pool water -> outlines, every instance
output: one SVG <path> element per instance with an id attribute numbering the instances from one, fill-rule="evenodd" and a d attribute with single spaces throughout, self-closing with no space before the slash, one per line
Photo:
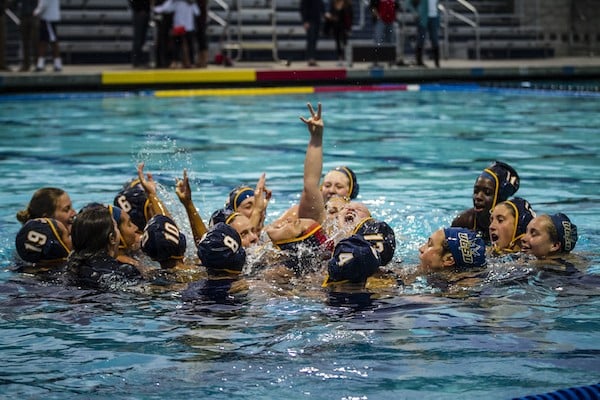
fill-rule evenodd
<path id="1" fill-rule="evenodd" d="M 600 272 L 599 155 L 600 104 L 598 97 L 493 89 L 438 87 L 434 90 L 326 93 L 307 95 L 159 98 L 143 95 L 80 95 L 56 99 L 2 99 L 0 111 L 0 171 L 3 181 L 0 199 L 0 353 L 2 361 L 0 397 L 12 398 L 261 399 L 451 399 L 507 398 L 596 383 L 600 380 L 600 297 L 597 283 Z M 222 206 L 230 189 L 241 183 L 254 184 L 263 171 L 273 195 L 266 222 L 297 201 L 302 183 L 302 165 L 309 134 L 298 116 L 308 116 L 306 103 L 323 103 L 325 170 L 344 163 L 358 174 L 361 201 L 395 229 L 397 241 L 394 268 L 412 268 L 418 263 L 418 248 L 436 228 L 447 226 L 458 212 L 471 206 L 471 188 L 480 171 L 495 159 L 511 163 L 522 177 L 518 195 L 527 198 L 538 213 L 565 212 L 579 227 L 579 240 L 574 252 L 588 261 L 579 277 L 519 272 L 516 265 L 490 262 L 496 273 L 474 292 L 459 297 L 437 293 L 426 283 L 372 297 L 355 294 L 355 305 L 338 305 L 321 292 L 284 294 L 266 290 L 252 290 L 239 303 L 184 306 L 176 294 L 100 293 L 47 284 L 12 271 L 17 211 L 24 208 L 35 190 L 46 185 L 64 188 L 78 209 L 90 201 L 111 202 L 123 183 L 134 176 L 137 163 L 143 160 L 161 186 L 162 195 L 180 223 L 186 223 L 174 195 L 174 182 L 185 167 L 190 175 L 194 200 L 205 221 L 213 210 Z"/>

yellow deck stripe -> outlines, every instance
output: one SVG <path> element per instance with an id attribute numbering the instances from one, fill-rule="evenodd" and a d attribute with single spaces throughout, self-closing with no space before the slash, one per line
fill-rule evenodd
<path id="1" fill-rule="evenodd" d="M 173 83 L 191 83 L 214 82 L 256 82 L 256 71 L 245 69 L 229 69 L 227 70 L 159 70 L 137 71 L 106 71 L 102 73 L 102 84 L 110 85 L 113 84 L 142 84 Z"/>
<path id="2" fill-rule="evenodd" d="M 293 94 L 310 94 L 314 93 L 314 87 L 277 87 L 275 88 L 239 88 L 217 89 L 200 89 L 178 90 L 159 90 L 155 91 L 155 97 L 181 97 L 204 96 L 243 96 L 266 95 Z"/>

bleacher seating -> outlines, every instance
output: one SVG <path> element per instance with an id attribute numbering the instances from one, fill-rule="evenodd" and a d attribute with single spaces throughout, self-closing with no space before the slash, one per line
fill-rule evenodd
<path id="1" fill-rule="evenodd" d="M 129 63 L 132 37 L 131 14 L 126 0 L 61 0 L 62 18 L 59 28 L 60 44 L 65 63 L 81 64 L 88 63 Z M 299 8 L 300 0 L 276 0 L 276 15 L 265 11 L 266 6 L 261 6 L 266 0 L 224 0 L 230 9 L 226 10 L 215 1 L 210 1 L 209 6 L 212 13 L 229 23 L 226 30 L 214 20 L 210 21 L 208 31 L 211 54 L 227 49 L 234 51 L 236 43 L 243 37 L 243 41 L 258 44 L 272 41 L 273 28 L 276 32 L 276 53 L 281 60 L 304 60 L 305 33 L 300 20 Z M 548 57 L 553 55 L 551 46 L 538 40 L 540 36 L 535 28 L 523 25 L 514 9 L 513 0 L 470 0 L 480 13 L 480 58 Z M 444 48 L 446 57 L 465 58 L 476 58 L 473 28 L 455 19 L 449 19 L 448 30 L 448 46 Z M 372 23 L 366 0 L 353 0 L 354 10 L 354 28 L 351 39 L 361 43 L 367 43 L 372 40 Z M 399 16 L 404 23 L 404 53 L 409 55 L 413 51 L 416 29 L 414 16 L 402 12 Z M 271 60 L 274 54 L 267 46 L 257 45 L 253 48 L 249 44 L 240 56 L 245 60 Z M 336 57 L 334 39 L 325 37 L 318 41 L 318 59 L 332 60 Z M 442 3 L 458 13 L 464 12 L 456 1 L 448 0 Z M 147 50 L 150 51 L 152 44 L 152 29 L 148 38 Z M 237 1 L 244 1 L 243 11 L 237 10 Z M 9 36 L 9 40 L 17 40 L 18 36 Z M 442 28 L 440 35 L 446 34 Z M 13 59 L 19 55 L 12 54 Z"/>

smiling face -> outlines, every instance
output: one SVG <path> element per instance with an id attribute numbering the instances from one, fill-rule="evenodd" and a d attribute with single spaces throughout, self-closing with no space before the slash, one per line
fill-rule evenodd
<path id="1" fill-rule="evenodd" d="M 432 234 L 428 239 L 419 249 L 419 255 L 420 263 L 419 268 L 422 272 L 427 273 L 442 269 L 443 268 L 454 266 L 454 260 L 449 250 L 445 244 L 445 235 L 443 229 L 439 229 Z"/>
<path id="2" fill-rule="evenodd" d="M 73 208 L 71 200 L 67 193 L 64 193 L 56 199 L 54 214 L 50 217 L 55 219 L 61 222 L 67 229 L 70 232 L 74 217 L 76 215 L 76 211 Z"/>
<path id="3" fill-rule="evenodd" d="M 479 214 L 481 213 L 488 214 L 491 209 L 494 205 L 495 186 L 495 182 L 493 180 L 480 176 L 479 176 L 474 186 L 473 191 L 473 206 L 476 212 Z"/>
<path id="4" fill-rule="evenodd" d="M 324 201 L 327 202 L 328 199 L 336 195 L 344 197 L 348 197 L 350 194 L 350 181 L 347 175 L 339 171 L 334 170 L 327 173 L 324 178 L 321 190 L 322 192 Z"/>
<path id="5" fill-rule="evenodd" d="M 349 202 L 338 212 L 337 217 L 338 226 L 347 226 L 353 229 L 361 221 L 371 216 L 369 211 L 367 207 L 363 203 L 357 202 Z"/>
<path id="6" fill-rule="evenodd" d="M 505 204 L 501 203 L 494 208 L 491 215 L 489 229 L 490 239 L 494 248 L 500 251 L 505 250 L 513 250 L 511 243 L 513 240 L 516 222 L 514 211 L 511 207 Z"/>
<path id="7" fill-rule="evenodd" d="M 543 215 L 533 219 L 528 225 L 526 233 L 521 240 L 521 250 L 526 253 L 533 255 L 538 258 L 545 258 L 551 256 L 559 251 L 562 248 L 560 242 L 553 240 L 550 233 L 553 226 L 552 222 L 549 216 Z"/>

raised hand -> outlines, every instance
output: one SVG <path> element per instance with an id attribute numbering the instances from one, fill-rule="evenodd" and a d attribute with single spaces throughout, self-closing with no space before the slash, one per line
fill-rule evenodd
<path id="1" fill-rule="evenodd" d="M 306 124 L 311 135 L 322 135 L 323 133 L 324 123 L 322 117 L 322 106 L 319 102 L 316 114 L 314 109 L 310 103 L 307 103 L 307 106 L 311 115 L 311 117 L 307 119 L 304 116 L 299 118 Z"/>

